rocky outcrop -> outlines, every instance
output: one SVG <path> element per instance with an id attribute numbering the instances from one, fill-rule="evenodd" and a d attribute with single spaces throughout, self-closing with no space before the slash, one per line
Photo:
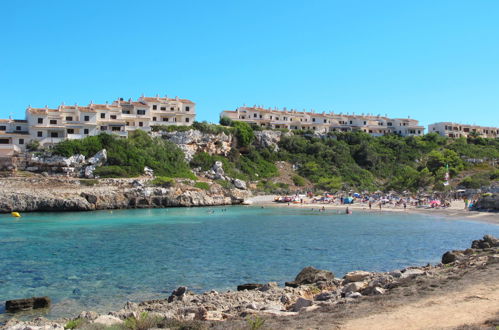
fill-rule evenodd
<path id="1" fill-rule="evenodd" d="M 478 210 L 487 211 L 499 211 L 499 193 L 487 193 L 489 194 L 485 194 L 478 200 L 474 209 Z"/>
<path id="2" fill-rule="evenodd" d="M 229 154 L 233 140 L 232 136 L 224 133 L 216 134 L 211 134 L 203 133 L 198 130 L 187 130 L 189 131 L 167 132 L 155 132 L 154 135 L 158 135 L 176 144 L 184 152 L 186 160 L 190 161 L 197 152 L 206 152 L 210 154 L 227 155 Z"/>
<path id="3" fill-rule="evenodd" d="M 12 183 L 9 189 L 0 189 L 0 212 L 65 211 L 84 211 L 110 209 L 147 208 L 209 206 L 239 204 L 251 195 L 249 191 L 237 189 L 225 189 L 216 184 L 212 184 L 210 190 L 205 190 L 178 182 L 170 188 L 149 186 L 148 180 L 141 181 L 133 179 L 101 179 L 97 185 L 89 187 L 83 186 L 79 180 L 67 179 L 37 178 L 36 181 L 39 186 L 28 184 L 30 179 L 25 179 L 28 189 L 19 189 L 15 182 L 23 181 L 20 179 Z"/>
<path id="4" fill-rule="evenodd" d="M 93 173 L 96 167 L 104 165 L 107 160 L 107 153 L 105 149 L 102 149 L 93 156 L 87 159 L 85 156 L 80 154 L 69 157 L 65 157 L 54 155 L 42 155 L 28 154 L 26 159 L 25 170 L 31 172 L 40 173 L 44 172 L 51 173 L 62 173 L 72 177 L 79 177 L 92 178 L 94 177 Z"/>
<path id="5" fill-rule="evenodd" d="M 16 312 L 29 310 L 34 309 L 46 308 L 50 307 L 51 303 L 51 299 L 48 297 L 33 297 L 31 298 L 20 299 L 14 300 L 8 300 L 5 304 L 5 308 L 7 312 Z"/>
<path id="6" fill-rule="evenodd" d="M 292 133 L 284 133 L 280 131 L 264 130 L 262 131 L 256 131 L 254 132 L 255 140 L 255 144 L 260 147 L 267 148 L 267 147 L 272 149 L 277 152 L 279 149 L 278 144 L 280 141 L 282 136 L 285 136 L 292 135 Z"/>

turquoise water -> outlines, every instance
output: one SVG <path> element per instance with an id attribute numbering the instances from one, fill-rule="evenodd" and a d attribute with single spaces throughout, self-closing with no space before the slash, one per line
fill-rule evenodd
<path id="1" fill-rule="evenodd" d="M 303 267 L 308 265 L 331 270 L 338 276 L 355 269 L 386 271 L 407 266 L 438 262 L 445 250 L 469 247 L 472 240 L 487 234 L 499 235 L 499 226 L 489 224 L 454 220 L 418 214 L 367 213 L 357 212 L 350 216 L 336 214 L 337 211 L 313 212 L 308 209 L 286 208 L 229 207 L 209 209 L 196 208 L 102 211 L 83 213 L 26 213 L 19 221 L 7 215 L 0 215 L 0 301 L 31 296 L 51 296 L 55 304 L 48 316 L 52 317 L 87 310 L 103 311 L 121 308 L 126 301 L 167 297 L 172 290 L 183 284 L 196 291 L 234 289 L 240 283 L 292 280 Z"/>

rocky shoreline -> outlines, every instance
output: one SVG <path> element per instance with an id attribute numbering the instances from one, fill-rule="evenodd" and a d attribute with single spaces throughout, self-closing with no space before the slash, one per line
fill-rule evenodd
<path id="1" fill-rule="evenodd" d="M 439 287 L 444 287 L 446 283 L 470 276 L 477 281 L 480 276 L 490 274 L 494 279 L 499 270 L 499 239 L 486 235 L 480 240 L 473 241 L 471 248 L 461 251 L 449 251 L 444 254 L 440 264 L 421 267 L 409 267 L 404 269 L 380 273 L 361 271 L 348 272 L 343 278 L 336 278 L 332 272 L 308 267 L 304 268 L 293 281 L 287 282 L 285 287 L 279 287 L 277 283 L 255 284 L 245 284 L 238 287 L 238 291 L 230 291 L 222 293 L 212 291 L 201 294 L 194 294 L 185 287 L 178 287 L 167 299 L 148 301 L 139 303 L 127 302 L 123 309 L 103 315 L 89 311 L 82 312 L 78 317 L 72 319 L 50 320 L 39 318 L 28 322 L 11 319 L 1 328 L 14 330 L 63 329 L 68 327 L 86 329 L 98 329 L 110 326 L 121 328 L 145 329 L 149 328 L 194 329 L 214 328 L 219 329 L 232 329 L 251 328 L 256 324 L 264 325 L 268 328 L 331 328 L 333 323 L 347 320 L 366 312 L 358 310 L 357 306 L 367 306 L 376 311 L 380 309 L 379 300 L 397 302 L 409 293 L 416 295 L 421 294 L 415 290 L 430 292 Z M 355 310 L 360 314 L 356 315 L 349 313 Z"/>
<path id="2" fill-rule="evenodd" d="M 0 179 L 0 213 L 48 211 L 54 212 L 67 211 L 86 211 L 110 209 L 149 208 L 233 205 L 242 203 L 251 193 L 247 190 L 235 188 L 227 189 L 215 183 L 211 183 L 208 190 L 197 188 L 192 180 L 182 179 L 177 179 L 173 185 L 166 187 L 151 185 L 151 178 L 125 179 L 105 179 L 93 180 L 61 177 L 63 176 L 44 177 L 40 175 L 29 177 L 12 177 Z"/>

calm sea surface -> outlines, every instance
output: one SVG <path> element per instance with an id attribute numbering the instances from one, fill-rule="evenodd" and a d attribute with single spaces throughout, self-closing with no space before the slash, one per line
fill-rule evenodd
<path id="1" fill-rule="evenodd" d="M 224 208 L 187 208 L 105 211 L 82 213 L 26 213 L 18 220 L 7 215 L 0 215 L 0 305 L 4 300 L 35 296 L 50 296 L 55 303 L 48 317 L 55 317 L 85 310 L 107 311 L 121 308 L 128 299 L 134 301 L 156 298 L 166 298 L 175 287 L 184 285 L 195 291 L 235 289 L 238 284 L 249 282 L 287 281 L 293 279 L 302 268 L 309 265 L 333 271 L 338 277 L 351 270 L 387 271 L 408 266 L 439 262 L 442 253 L 450 249 L 462 249 L 470 246 L 471 240 L 480 238 L 485 234 L 499 235 L 499 225 L 454 220 L 418 214 L 366 213 L 357 212 L 349 216 L 329 210 L 324 213 L 303 209 L 289 208 L 228 207 Z M 3 314 L 0 320 L 9 316 Z"/>

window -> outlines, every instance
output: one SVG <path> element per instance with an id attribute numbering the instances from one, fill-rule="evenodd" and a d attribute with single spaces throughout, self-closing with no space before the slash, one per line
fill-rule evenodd
<path id="1" fill-rule="evenodd" d="M 53 138 L 57 138 L 58 136 L 58 132 L 51 132 L 51 137 Z"/>
<path id="2" fill-rule="evenodd" d="M 100 127 L 101 131 L 106 131 L 107 130 L 107 126 L 102 126 Z"/>
<path id="3" fill-rule="evenodd" d="M 327 121 L 328 120 L 324 119 L 324 123 L 327 123 Z"/>
<path id="4" fill-rule="evenodd" d="M 89 121 L 90 120 L 89 116 L 84 116 L 84 121 Z"/>
<path id="5" fill-rule="evenodd" d="M 312 121 L 315 122 L 315 118 L 313 118 Z"/>
<path id="6" fill-rule="evenodd" d="M 157 110 L 157 105 L 153 105 L 152 108 L 153 110 Z"/>
<path id="7" fill-rule="evenodd" d="M 145 115 L 146 110 L 142 109 L 138 109 L 137 111 L 137 115 Z"/>
<path id="8" fill-rule="evenodd" d="M 21 131 L 21 126 L 16 126 L 16 131 Z"/>
<path id="9" fill-rule="evenodd" d="M 139 122 L 139 127 L 143 127 L 143 122 Z"/>
<path id="10" fill-rule="evenodd" d="M 165 122 L 168 122 L 169 120 L 169 118 L 163 118 L 164 123 Z"/>
<path id="11" fill-rule="evenodd" d="M 364 125 L 368 124 L 366 123 L 368 122 L 364 121 Z"/>
<path id="12" fill-rule="evenodd" d="M 125 114 L 130 114 L 130 111 L 128 110 L 122 110 L 122 113 Z"/>
<path id="13" fill-rule="evenodd" d="M 43 132 L 42 131 L 38 131 L 37 133 L 37 137 L 43 137 Z"/>
<path id="14" fill-rule="evenodd" d="M 4 125 L 0 126 L 0 131 L 5 131 L 6 130 L 6 126 L 2 126 Z"/>
<path id="15" fill-rule="evenodd" d="M 185 109 L 185 111 L 189 112 L 190 111 L 190 107 L 188 106 L 186 106 Z"/>
<path id="16" fill-rule="evenodd" d="M 10 140 L 8 139 L 0 139 L 0 144 L 10 144 Z"/>
<path id="17" fill-rule="evenodd" d="M 56 125 L 57 124 L 57 120 L 50 120 L 50 124 L 52 125 Z"/>
<path id="18" fill-rule="evenodd" d="M 165 111 L 166 111 L 166 107 L 161 107 L 160 110 Z"/>
<path id="19" fill-rule="evenodd" d="M 38 124 L 43 124 L 43 118 L 38 118 Z"/>
<path id="20" fill-rule="evenodd" d="M 100 116 L 101 119 L 104 119 L 105 117 L 105 113 L 101 113 Z"/>
<path id="21" fill-rule="evenodd" d="M 255 112 L 254 114 L 254 118 L 257 118 L 257 114 Z"/>
<path id="22" fill-rule="evenodd" d="M 170 110 L 173 111 L 174 111 L 174 107 L 170 107 Z"/>
<path id="23" fill-rule="evenodd" d="M 353 121 L 350 121 L 350 125 L 354 124 L 353 123 Z"/>
<path id="24" fill-rule="evenodd" d="M 113 119 L 117 119 L 117 116 L 115 115 L 111 115 L 110 118 Z"/>
<path id="25" fill-rule="evenodd" d="M 157 117 L 153 117 L 153 121 L 157 121 Z"/>
<path id="26" fill-rule="evenodd" d="M 64 119 L 67 121 L 73 121 L 73 117 L 72 117 L 69 116 Z"/>
<path id="27" fill-rule="evenodd" d="M 19 144 L 22 145 L 24 144 L 24 139 L 19 139 Z"/>
<path id="28" fill-rule="evenodd" d="M 189 122 L 189 118 L 185 118 L 185 122 Z"/>
<path id="29" fill-rule="evenodd" d="M 89 134 L 89 129 L 84 129 L 84 134 L 87 135 Z"/>
<path id="30" fill-rule="evenodd" d="M 121 128 L 118 126 L 114 126 L 113 128 L 112 126 L 112 131 L 116 132 L 117 131 L 121 131 Z"/>
<path id="31" fill-rule="evenodd" d="M 74 134 L 74 129 L 67 129 L 67 134 Z"/>

